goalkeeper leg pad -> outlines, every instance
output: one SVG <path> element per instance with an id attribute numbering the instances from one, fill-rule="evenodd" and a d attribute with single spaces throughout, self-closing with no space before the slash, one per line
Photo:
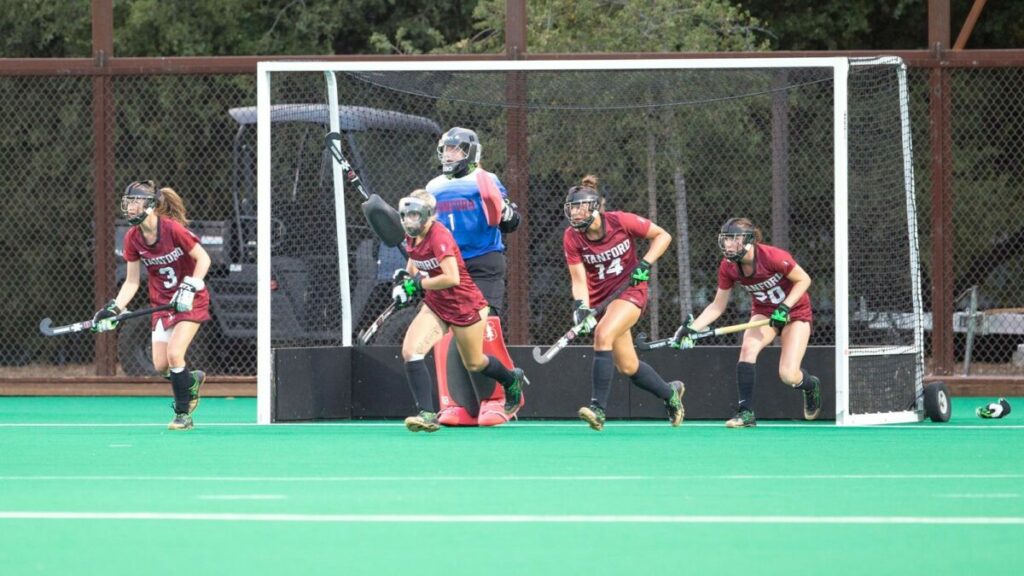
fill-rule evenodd
<path id="1" fill-rule="evenodd" d="M 447 426 L 475 426 L 479 411 L 479 405 L 474 392 L 470 374 L 463 364 L 457 350 L 453 332 L 449 330 L 434 346 L 434 353 L 437 389 L 440 406 L 438 417 L 440 424 Z"/>

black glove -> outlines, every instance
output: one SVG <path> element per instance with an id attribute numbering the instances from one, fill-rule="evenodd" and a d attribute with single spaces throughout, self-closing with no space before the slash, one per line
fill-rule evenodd
<path id="1" fill-rule="evenodd" d="M 106 332 L 115 329 L 118 323 L 115 319 L 118 315 L 122 313 L 122 309 L 118 307 L 115 300 L 111 300 L 108 304 L 94 314 L 93 321 L 92 332 Z"/>
<path id="2" fill-rule="evenodd" d="M 790 321 L 790 307 L 783 303 L 778 306 L 773 312 L 770 317 L 769 322 L 771 326 L 780 330 Z"/>
<path id="3" fill-rule="evenodd" d="M 117 317 L 122 311 L 120 307 L 118 307 L 115 300 L 111 300 L 102 308 L 95 313 L 93 318 L 93 322 L 98 322 L 105 318 Z"/>
<path id="4" fill-rule="evenodd" d="M 420 276 L 412 276 L 406 273 L 405 277 L 399 281 L 395 283 L 392 292 L 392 298 L 397 308 L 401 309 L 407 307 L 423 296 L 423 290 Z"/>
<path id="5" fill-rule="evenodd" d="M 693 327 L 694 318 L 692 314 L 688 316 L 688 320 L 684 327 L 686 330 L 687 334 L 691 339 L 696 340 L 708 337 L 713 334 L 713 330 L 709 327 L 698 330 Z"/>
<path id="6" fill-rule="evenodd" d="M 519 226 L 521 219 L 517 204 L 505 197 L 498 226 L 502 233 L 510 233 L 515 231 Z"/>
<path id="7" fill-rule="evenodd" d="M 631 274 L 630 283 L 632 286 L 636 286 L 642 283 L 647 283 L 650 279 L 650 274 L 651 264 L 645 260 L 641 259 L 638 265 Z"/>
<path id="8" fill-rule="evenodd" d="M 573 322 L 574 326 L 583 324 L 579 334 L 587 334 L 596 326 L 597 322 L 593 309 L 583 305 L 583 300 L 574 300 L 573 305 Z"/>

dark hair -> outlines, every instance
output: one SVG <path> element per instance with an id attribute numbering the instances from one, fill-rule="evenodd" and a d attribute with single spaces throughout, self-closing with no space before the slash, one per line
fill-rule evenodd
<path id="1" fill-rule="evenodd" d="M 734 217 L 727 220 L 723 225 L 721 231 L 723 233 L 728 233 L 730 228 L 736 229 L 736 233 L 742 233 L 741 231 L 750 232 L 753 236 L 754 243 L 763 243 L 763 236 L 759 227 L 755 226 L 753 222 L 749 218 L 741 217 Z"/>

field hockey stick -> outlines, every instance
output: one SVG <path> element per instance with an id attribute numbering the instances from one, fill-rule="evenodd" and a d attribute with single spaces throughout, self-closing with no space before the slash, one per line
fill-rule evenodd
<path id="1" fill-rule="evenodd" d="M 50 337 L 83 332 L 91 330 L 97 323 L 91 319 L 63 326 L 53 327 L 51 318 L 44 318 L 40 323 L 39 328 L 41 333 L 45 336 Z M 147 316 L 157 312 L 174 309 L 175 304 L 166 304 L 164 305 L 142 309 L 131 312 L 126 312 L 114 317 L 118 323 L 126 320 L 143 316 Z"/>
<path id="2" fill-rule="evenodd" d="M 379 329 L 393 314 L 398 308 L 393 300 L 380 315 L 375 319 L 373 323 L 358 334 L 357 341 L 357 345 L 367 345 Z"/>
<path id="3" fill-rule="evenodd" d="M 344 156 L 341 150 L 341 143 L 342 135 L 337 132 L 328 132 L 325 138 L 324 146 L 329 150 L 331 154 L 338 163 L 342 169 L 348 182 L 355 187 L 365 200 L 369 200 L 370 196 L 366 191 L 358 175 L 351 165 Z"/>
<path id="4" fill-rule="evenodd" d="M 540 364 L 545 364 L 555 357 L 558 353 L 578 337 L 585 326 L 589 322 L 599 314 L 605 308 L 628 288 L 632 285 L 628 278 L 617 290 L 599 306 L 585 319 L 571 328 L 553 345 L 545 352 L 541 352 L 540 346 L 534 347 L 532 352 L 534 360 Z"/>
<path id="5" fill-rule="evenodd" d="M 762 327 L 770 324 L 768 319 L 759 320 L 718 328 L 699 335 L 689 335 L 683 338 L 680 348 L 691 348 L 696 340 L 702 339 L 714 336 L 719 336 L 744 331 L 748 329 Z M 637 335 L 635 346 L 638 350 L 644 351 L 657 349 L 667 347 L 671 345 L 674 339 L 673 337 L 665 338 L 652 341 L 647 341 L 647 336 L 643 332 Z M 689 345 L 685 344 L 689 341 Z"/>

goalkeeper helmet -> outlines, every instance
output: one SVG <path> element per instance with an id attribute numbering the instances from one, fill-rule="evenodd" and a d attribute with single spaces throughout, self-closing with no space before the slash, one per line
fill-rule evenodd
<path id="1" fill-rule="evenodd" d="M 158 199 L 158 188 L 153 180 L 135 181 L 126 187 L 121 200 L 121 209 L 123 217 L 133 226 L 141 224 L 156 207 Z M 129 208 L 141 204 L 141 210 L 132 213 Z"/>
<path id="2" fill-rule="evenodd" d="M 580 185 L 571 187 L 568 192 L 564 204 L 564 213 L 572 227 L 580 231 L 584 231 L 591 225 L 603 206 L 603 200 L 600 193 L 596 189 L 589 186 Z"/>
<path id="3" fill-rule="evenodd" d="M 718 238 L 718 245 L 725 258 L 737 263 L 742 260 L 755 241 L 756 232 L 753 224 L 748 218 L 729 218 L 721 228 Z"/>
<path id="4" fill-rule="evenodd" d="M 437 156 L 442 165 L 443 174 L 450 178 L 462 177 L 469 173 L 480 161 L 482 150 L 477 134 L 471 130 L 454 126 L 444 134 L 437 143 Z"/>
<path id="5" fill-rule="evenodd" d="M 403 198 L 399 202 L 399 213 L 404 231 L 411 237 L 417 237 L 423 234 L 428 222 L 434 214 L 436 201 L 432 195 L 424 190 L 417 190 L 408 196 Z"/>

